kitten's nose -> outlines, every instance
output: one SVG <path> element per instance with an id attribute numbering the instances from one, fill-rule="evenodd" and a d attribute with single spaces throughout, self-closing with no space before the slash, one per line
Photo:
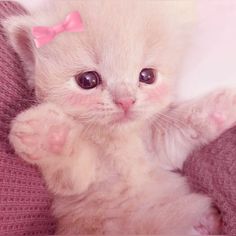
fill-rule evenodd
<path id="1" fill-rule="evenodd" d="M 121 98 L 117 99 L 114 101 L 116 105 L 120 107 L 126 112 L 130 109 L 131 106 L 135 103 L 135 99 L 131 97 L 124 97 L 126 98 Z"/>

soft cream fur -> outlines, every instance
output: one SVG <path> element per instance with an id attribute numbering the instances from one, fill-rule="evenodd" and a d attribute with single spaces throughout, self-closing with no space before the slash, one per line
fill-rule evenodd
<path id="1" fill-rule="evenodd" d="M 235 90 L 227 90 L 217 91 L 205 97 L 175 105 L 175 87 L 182 58 L 190 42 L 192 28 L 194 21 L 194 1 L 125 1 L 106 0 L 102 1 L 54 1 L 41 11 L 32 13 L 32 16 L 13 17 L 4 23 L 13 46 L 24 62 L 30 79 L 30 83 L 35 89 L 40 105 L 33 107 L 17 116 L 12 125 L 10 140 L 18 154 L 27 161 L 39 165 L 50 190 L 54 195 L 53 211 L 58 220 L 58 234 L 146 234 L 182 234 L 197 233 L 196 227 L 203 224 L 202 218 L 211 210 L 210 201 L 207 197 L 190 192 L 185 179 L 174 170 L 180 169 L 187 155 L 195 148 L 212 140 L 227 128 L 231 127 L 236 119 L 235 102 Z M 84 25 L 84 32 L 74 33 L 63 33 L 47 45 L 39 49 L 34 48 L 30 31 L 32 26 L 49 26 L 60 22 L 71 10 L 80 10 Z M 96 69 L 102 77 L 103 82 L 101 86 L 89 91 L 83 90 L 76 85 L 73 76 L 77 73 Z M 124 114 L 113 102 L 114 97 L 129 96 L 137 100 L 131 109 L 131 120 L 122 122 L 116 122 Z M 139 71 L 148 67 L 155 68 L 158 72 L 158 80 L 152 85 L 138 84 Z M 219 233 L 217 222 L 208 222 L 204 226 L 208 234 Z"/>

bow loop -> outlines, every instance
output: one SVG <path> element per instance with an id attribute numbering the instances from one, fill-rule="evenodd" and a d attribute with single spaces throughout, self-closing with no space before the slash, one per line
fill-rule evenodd
<path id="1" fill-rule="evenodd" d="M 34 37 L 34 41 L 37 48 L 38 48 L 48 43 L 54 39 L 57 35 L 63 32 L 79 32 L 83 30 L 83 26 L 81 18 L 79 12 L 76 11 L 69 14 L 64 21 L 54 26 L 50 27 L 46 27 L 42 26 L 34 27 L 32 29 L 32 34 Z"/>
<path id="2" fill-rule="evenodd" d="M 79 12 L 73 12 L 67 16 L 64 23 L 64 27 L 68 30 L 66 31 L 75 32 L 81 31 L 83 30 L 83 26 L 82 21 L 80 16 L 81 15 L 77 13 Z"/>

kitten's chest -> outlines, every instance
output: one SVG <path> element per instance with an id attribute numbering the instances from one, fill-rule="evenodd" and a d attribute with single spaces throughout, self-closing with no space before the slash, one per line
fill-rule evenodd
<path id="1" fill-rule="evenodd" d="M 134 133 L 121 138 L 110 143 L 110 144 L 102 153 L 101 171 L 99 174 L 104 177 L 105 181 L 107 180 L 107 176 L 112 176 L 109 178 L 115 182 L 120 182 L 124 181 L 133 187 L 142 185 L 146 181 L 147 181 L 151 178 L 151 174 L 153 169 L 156 164 L 155 154 L 152 148 L 145 143 L 145 141 L 149 142 L 150 137 L 141 135 Z"/>

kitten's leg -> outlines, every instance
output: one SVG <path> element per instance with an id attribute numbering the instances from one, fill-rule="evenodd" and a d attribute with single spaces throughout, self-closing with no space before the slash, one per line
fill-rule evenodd
<path id="1" fill-rule="evenodd" d="M 93 170 L 94 164 L 92 159 L 93 155 L 92 150 L 93 150 L 92 146 L 82 140 L 80 136 L 83 127 L 80 125 L 70 117 L 64 114 L 56 105 L 50 104 L 41 104 L 41 105 L 31 108 L 20 114 L 16 117 L 12 123 L 9 139 L 15 150 L 18 155 L 28 162 L 38 165 L 42 171 L 43 174 L 49 187 L 54 193 L 63 194 L 69 194 L 84 190 L 89 184 L 93 177 Z"/>
<path id="2" fill-rule="evenodd" d="M 182 168 L 183 163 L 187 157 L 195 148 L 214 140 L 216 138 L 226 130 L 233 126 L 236 122 L 236 89 L 228 89 L 224 90 L 216 91 L 199 99 L 193 100 L 180 105 L 164 115 L 170 117 L 169 122 L 166 122 L 165 126 L 166 126 L 164 133 L 162 135 L 166 138 L 160 139 L 160 135 L 158 132 L 154 135 L 155 139 L 163 140 L 162 143 L 165 154 L 161 155 L 166 157 L 166 168 L 171 170 L 172 169 Z M 158 144 L 158 140 L 154 140 L 154 144 Z"/>

